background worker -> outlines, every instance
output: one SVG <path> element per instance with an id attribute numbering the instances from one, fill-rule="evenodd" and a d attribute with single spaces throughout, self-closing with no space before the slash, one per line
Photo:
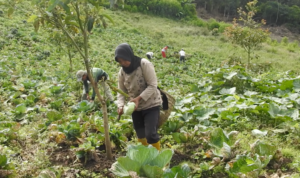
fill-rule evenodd
<path id="1" fill-rule="evenodd" d="M 167 52 L 168 46 L 165 46 L 162 50 L 162 57 L 165 58 L 166 58 L 166 54 Z"/>
<path id="2" fill-rule="evenodd" d="M 149 60 L 152 59 L 153 55 L 153 52 L 147 52 L 146 55 Z"/>
<path id="3" fill-rule="evenodd" d="M 181 49 L 180 53 L 179 51 L 180 59 L 180 63 L 183 62 L 185 62 L 185 53 L 184 49 Z"/>
<path id="4" fill-rule="evenodd" d="M 109 77 L 107 73 L 103 70 L 99 68 L 92 68 L 92 70 L 91 71 L 94 78 L 95 83 L 98 83 L 100 80 L 100 83 L 108 100 L 112 102 L 113 101 L 113 97 L 109 87 L 104 81 L 108 79 L 109 79 Z M 76 73 L 77 81 L 81 82 L 82 81 L 84 86 L 83 89 L 82 101 L 83 100 L 90 100 L 89 94 L 89 90 L 92 86 L 93 89 L 93 93 L 92 96 L 91 101 L 94 101 L 96 93 L 94 89 L 91 84 L 90 80 L 87 74 L 87 71 L 83 70 L 80 70 Z"/>

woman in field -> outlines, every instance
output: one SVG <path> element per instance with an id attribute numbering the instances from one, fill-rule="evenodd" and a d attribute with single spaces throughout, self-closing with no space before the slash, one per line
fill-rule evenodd
<path id="1" fill-rule="evenodd" d="M 118 45 L 115 51 L 115 59 L 122 67 L 119 72 L 118 77 L 118 88 L 127 93 L 130 97 L 130 101 L 135 103 L 135 110 L 132 115 L 133 124 L 139 141 L 144 145 L 150 144 L 159 150 L 160 148 L 159 136 L 157 132 L 158 126 L 158 122 L 160 111 L 160 107 L 162 103 L 160 92 L 157 88 L 157 79 L 154 67 L 152 63 L 146 59 L 135 56 L 131 47 L 131 46 L 126 43 L 121 43 L 123 44 Z M 118 93 L 118 113 L 119 115 L 123 114 L 123 108 L 125 104 L 125 97 Z"/>

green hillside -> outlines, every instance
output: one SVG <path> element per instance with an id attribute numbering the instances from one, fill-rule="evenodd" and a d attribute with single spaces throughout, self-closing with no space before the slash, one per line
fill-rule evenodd
<path id="1" fill-rule="evenodd" d="M 159 86 L 176 98 L 175 108 L 169 119 L 160 129 L 161 143 L 164 150 L 173 149 L 170 164 L 163 165 L 164 169 L 150 165 L 141 174 L 151 175 L 160 172 L 166 177 L 171 177 L 178 173 L 179 177 L 260 177 L 274 176 L 299 177 L 300 166 L 299 133 L 300 79 L 299 81 L 300 54 L 298 42 L 288 43 L 286 39 L 279 42 L 269 39 L 253 52 L 258 56 L 251 61 L 253 65 L 250 69 L 246 69 L 247 55 L 243 49 L 230 43 L 222 33 L 214 33 L 206 27 L 193 26 L 183 20 L 178 21 L 169 19 L 117 10 L 113 11 L 107 9 L 103 12 L 111 17 L 115 23 L 108 22 L 107 29 L 101 25 L 95 26 L 90 35 L 90 61 L 92 66 L 99 67 L 107 71 L 115 87 L 120 66 L 114 61 L 114 51 L 117 45 L 124 42 L 130 43 L 137 56 L 145 57 L 148 51 L 154 52 L 154 58 L 150 61 L 155 65 Z M 27 21 L 33 13 L 33 6 L 27 1 L 23 1 L 10 18 L 4 12 L 0 17 L 0 171 L 0 177 L 118 177 L 116 173 L 112 173 L 111 166 L 131 149 L 139 149 L 148 153 L 145 147 L 128 147 L 138 143 L 129 116 L 124 116 L 117 122 L 117 105 L 112 103 L 108 106 L 110 133 L 112 143 L 114 160 L 107 160 L 104 145 L 104 129 L 100 104 L 80 102 L 82 84 L 77 81 L 75 75 L 77 70 L 84 69 L 83 60 L 77 52 L 71 51 L 72 69 L 66 48 L 62 48 L 64 41 L 56 42 L 54 36 L 58 33 L 47 26 L 41 26 L 38 32 L 34 31 L 33 23 Z M 183 47 L 187 54 L 186 64 L 181 64 L 176 53 Z M 168 44 L 167 59 L 162 59 L 160 50 Z M 164 162 L 167 156 L 170 152 L 162 152 L 159 161 Z M 0 6 L 1 11 L 6 12 L 5 6 Z M 133 161 L 124 163 L 134 166 Z M 128 168 L 123 175 L 129 174 Z"/>

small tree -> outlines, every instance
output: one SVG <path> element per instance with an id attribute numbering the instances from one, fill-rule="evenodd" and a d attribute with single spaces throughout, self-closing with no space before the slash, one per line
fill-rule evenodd
<path id="1" fill-rule="evenodd" d="M 97 96 L 101 103 L 103 115 L 105 134 L 105 142 L 107 157 L 108 159 L 112 159 L 111 145 L 110 143 L 108 122 L 107 107 L 106 102 L 100 94 L 97 85 L 93 79 L 90 68 L 89 57 L 89 47 L 88 43 L 89 39 L 89 35 L 95 23 L 101 23 L 104 27 L 108 26 L 105 20 L 105 17 L 112 21 L 108 16 L 101 14 L 101 6 L 99 6 L 98 0 L 31 0 L 36 7 L 39 12 L 39 15 L 33 15 L 29 18 L 33 23 L 34 27 L 36 31 L 39 29 L 40 25 L 44 25 L 48 28 L 62 32 L 65 36 L 76 49 L 77 51 L 83 59 L 90 81 L 95 91 Z"/>
<path id="2" fill-rule="evenodd" d="M 256 7 L 257 0 L 253 0 L 255 1 L 248 2 L 246 6 L 245 5 L 247 12 L 243 11 L 241 7 L 237 9 L 240 17 L 238 21 L 242 21 L 244 26 L 242 26 L 238 24 L 236 19 L 233 20 L 233 25 L 229 27 L 227 27 L 224 33 L 229 38 L 232 43 L 240 45 L 247 52 L 248 56 L 248 66 L 250 65 L 251 55 L 251 54 L 256 47 L 260 44 L 266 41 L 268 36 L 269 36 L 269 31 L 264 29 L 260 28 L 260 26 L 266 24 L 265 20 L 262 19 L 260 23 L 257 23 L 253 18 L 256 12 L 257 12 Z"/>

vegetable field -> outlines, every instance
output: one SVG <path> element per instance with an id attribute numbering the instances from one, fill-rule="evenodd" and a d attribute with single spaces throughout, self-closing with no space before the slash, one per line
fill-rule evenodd
<path id="1" fill-rule="evenodd" d="M 171 94 L 176 100 L 175 108 L 167 122 L 159 128 L 162 150 L 158 151 L 151 146 L 147 147 L 138 144 L 130 116 L 124 114 L 119 121 L 116 103 L 109 103 L 107 109 L 109 124 L 109 135 L 112 148 L 113 160 L 106 157 L 103 115 L 99 101 L 91 102 L 81 100 L 83 85 L 75 78 L 76 71 L 85 68 L 82 58 L 75 50 L 69 50 L 70 45 L 61 32 L 41 23 L 39 27 L 32 21 L 35 10 L 28 0 L 16 4 L 13 14 L 4 6 L 0 6 L 0 92 L 0 177 L 19 178 L 27 178 L 34 177 L 45 178 L 135 177 L 191 178 L 226 177 L 263 177 L 267 178 L 288 177 L 300 177 L 300 135 L 299 116 L 300 100 L 299 43 L 279 42 L 269 39 L 254 51 L 259 57 L 252 60 L 253 65 L 246 67 L 247 56 L 241 48 L 230 43 L 223 34 L 209 31 L 206 27 L 198 27 L 187 25 L 184 21 L 178 22 L 167 19 L 120 11 L 102 10 L 112 21 L 106 21 L 107 27 L 95 24 L 89 34 L 89 61 L 92 67 L 100 67 L 109 74 L 111 86 L 117 87 L 117 76 L 120 66 L 114 61 L 114 51 L 117 45 L 125 41 L 133 47 L 135 54 L 145 58 L 148 51 L 154 52 L 154 58 L 150 60 L 154 64 L 158 79 L 159 87 Z M 183 47 L 187 54 L 185 63 L 180 63 L 177 53 Z M 161 58 L 161 48 L 168 45 L 167 59 Z M 117 93 L 113 92 L 115 99 Z"/>

